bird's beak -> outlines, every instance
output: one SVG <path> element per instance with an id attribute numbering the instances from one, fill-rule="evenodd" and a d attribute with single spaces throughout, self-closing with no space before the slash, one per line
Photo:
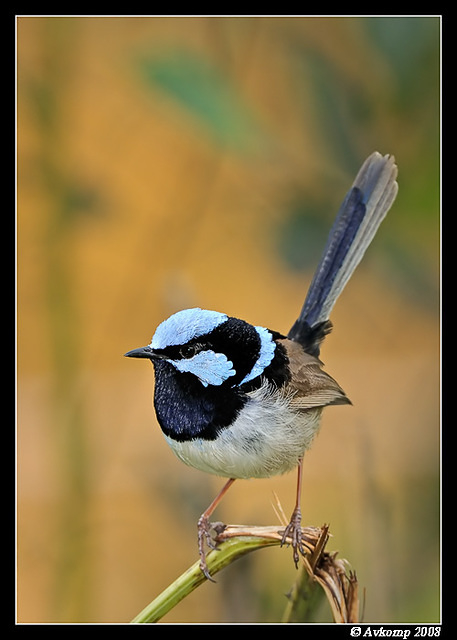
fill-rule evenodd
<path id="1" fill-rule="evenodd" d="M 153 350 L 150 346 L 141 347 L 136 349 L 131 350 L 124 354 L 125 357 L 143 358 L 152 359 L 161 357 L 157 354 Z"/>

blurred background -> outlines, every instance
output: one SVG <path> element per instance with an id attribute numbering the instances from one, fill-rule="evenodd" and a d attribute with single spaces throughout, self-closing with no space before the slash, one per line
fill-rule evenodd
<path id="1" fill-rule="evenodd" d="M 125 351 L 148 344 L 158 323 L 179 309 L 194 306 L 218 310 L 286 333 L 297 316 L 334 216 L 362 161 L 375 150 L 395 155 L 399 168 L 400 194 L 367 255 L 336 306 L 333 331 L 321 353 L 328 372 L 340 382 L 355 406 L 327 408 L 320 435 L 306 457 L 302 506 L 304 525 L 330 524 L 329 550 L 348 560 L 364 593 L 365 622 L 436 622 L 440 620 L 440 356 L 439 343 L 440 205 L 440 20 L 431 17 L 17 17 L 17 145 L 18 167 L 17 253 L 17 622 L 127 622 L 197 559 L 196 521 L 224 482 L 182 465 L 165 444 L 152 409 L 153 371 L 148 362 L 123 359 Z M 216 584 L 205 584 L 164 618 L 164 622 L 280 622 L 296 574 L 290 549 L 269 548 L 250 555 L 218 575 Z M 235 483 L 214 516 L 228 523 L 275 524 L 274 491 L 288 515 L 294 505 L 295 475 Z M 319 620 L 332 620 L 324 605 Z"/>

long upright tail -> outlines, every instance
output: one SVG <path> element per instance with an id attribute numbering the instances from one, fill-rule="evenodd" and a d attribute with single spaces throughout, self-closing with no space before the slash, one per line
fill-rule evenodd
<path id="1" fill-rule="evenodd" d="M 318 355 L 321 341 L 331 329 L 329 317 L 335 303 L 363 256 L 396 197 L 398 189 L 397 179 L 397 168 L 394 157 L 373 152 L 364 162 L 343 202 L 329 234 L 325 248 L 311 284 L 300 315 L 289 332 L 288 337 L 302 344 L 309 353 Z"/>

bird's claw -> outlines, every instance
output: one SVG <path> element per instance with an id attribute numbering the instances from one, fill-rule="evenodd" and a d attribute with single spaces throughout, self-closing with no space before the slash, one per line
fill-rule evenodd
<path id="1" fill-rule="evenodd" d="M 289 543 L 292 545 L 293 553 L 293 558 L 296 568 L 298 568 L 300 554 L 304 556 L 305 552 L 302 543 L 301 513 L 300 509 L 295 509 L 292 515 L 289 523 L 285 529 L 282 536 L 281 545 L 282 547 L 285 543 Z"/>
<path id="2" fill-rule="evenodd" d="M 206 516 L 202 515 L 198 522 L 198 546 L 200 558 L 200 568 L 202 572 L 208 580 L 215 582 L 211 576 L 208 569 L 206 560 L 205 543 L 211 550 L 218 550 L 211 535 L 211 531 L 214 527 L 218 533 L 222 530 L 219 526 L 223 523 L 217 523 L 219 527 L 212 524 Z M 224 529 L 226 525 L 222 525 Z"/>

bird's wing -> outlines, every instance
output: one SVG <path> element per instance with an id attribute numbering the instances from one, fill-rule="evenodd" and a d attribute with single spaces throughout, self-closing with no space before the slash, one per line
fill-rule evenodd
<path id="1" fill-rule="evenodd" d="M 306 409 L 339 404 L 351 404 L 351 402 L 337 382 L 323 370 L 322 362 L 317 358 L 305 352 L 299 343 L 287 339 L 280 341 L 286 349 L 291 373 L 291 380 L 288 384 L 288 389 L 293 397 L 292 404 L 298 409 Z"/>

